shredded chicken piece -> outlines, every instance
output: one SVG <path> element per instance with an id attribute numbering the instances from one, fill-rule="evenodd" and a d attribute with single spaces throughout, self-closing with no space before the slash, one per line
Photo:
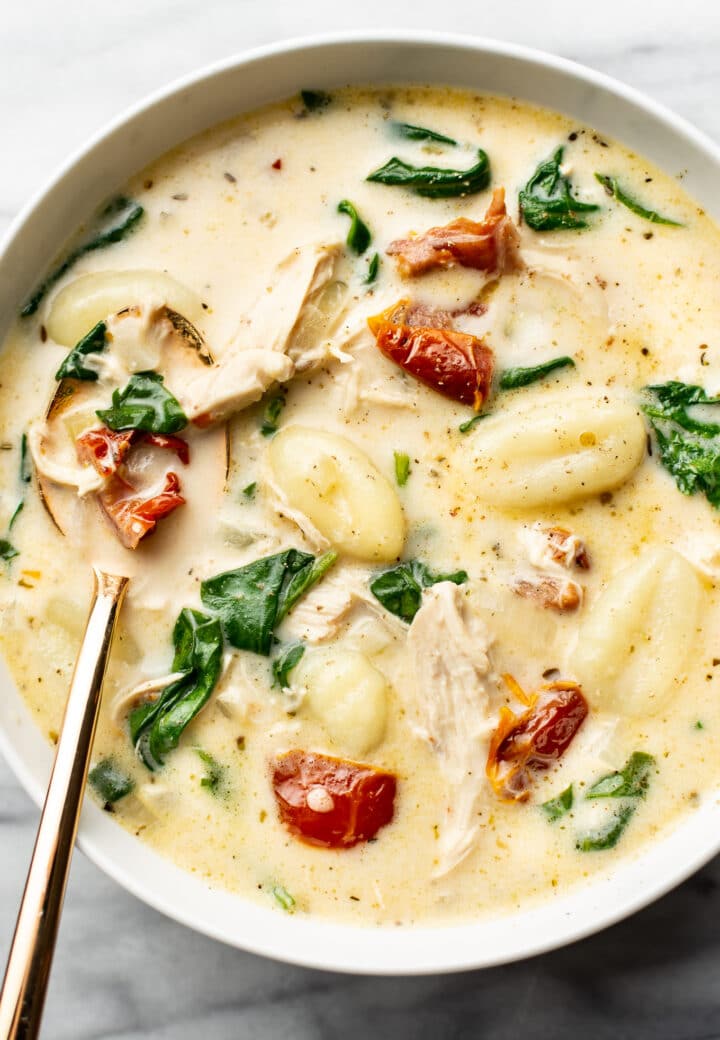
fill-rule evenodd
<path id="1" fill-rule="evenodd" d="M 424 591 L 422 604 L 409 629 L 407 643 L 415 668 L 417 705 L 420 717 L 420 734 L 437 754 L 447 787 L 447 808 L 440 836 L 440 858 L 434 877 L 446 875 L 468 855 L 476 842 L 480 826 L 479 809 L 482 796 L 487 787 L 484 767 L 493 726 L 490 710 L 491 667 L 489 657 L 490 637 L 483 623 L 467 606 L 464 592 L 452 582 L 441 582 Z"/>
<path id="2" fill-rule="evenodd" d="M 263 484 L 266 494 L 266 500 L 267 508 L 275 515 L 283 516 L 297 526 L 305 537 L 310 546 L 316 551 L 324 551 L 328 549 L 330 544 L 328 540 L 315 526 L 312 522 L 301 510 L 291 507 L 285 494 L 272 478 L 269 467 L 266 468 Z"/>
<path id="3" fill-rule="evenodd" d="M 297 247 L 276 267 L 271 284 L 253 308 L 248 318 L 242 321 L 233 340 L 234 344 L 249 340 L 255 345 L 289 356 L 299 373 L 323 362 L 331 352 L 329 336 L 339 321 L 344 309 L 342 302 L 345 288 L 335 277 L 336 269 L 343 250 L 341 243 Z"/>
<path id="4" fill-rule="evenodd" d="M 78 496 L 83 497 L 103 487 L 104 479 L 92 466 L 80 464 L 76 459 L 61 459 L 53 451 L 52 438 L 50 438 L 46 422 L 31 423 L 28 433 L 28 445 L 37 473 L 56 484 L 76 488 Z"/>
<path id="5" fill-rule="evenodd" d="M 183 386 L 173 387 L 173 391 L 189 420 L 203 428 L 225 421 L 233 414 L 258 401 L 268 389 L 277 383 L 288 381 L 295 374 L 295 367 L 291 359 L 283 354 L 265 349 L 245 349 L 227 353 L 216 364 L 195 372 Z"/>
<path id="6" fill-rule="evenodd" d="M 544 607 L 554 609 L 560 612 L 567 612 L 576 610 L 581 604 L 583 597 L 583 589 L 579 584 L 568 578 L 561 578 L 549 575 L 543 575 L 536 578 L 516 578 L 512 585 L 513 592 L 523 598 L 534 600 Z"/>
<path id="7" fill-rule="evenodd" d="M 584 595 L 584 588 L 566 573 L 572 569 L 588 570 L 590 566 L 590 559 L 584 542 L 576 535 L 564 528 L 545 525 L 539 522 L 520 531 L 520 538 L 525 548 L 529 562 L 535 570 L 531 573 L 517 576 L 512 583 L 512 589 L 519 596 L 536 601 L 544 607 L 561 612 L 575 611 L 581 605 Z"/>
<path id="8" fill-rule="evenodd" d="M 130 711 L 144 701 L 157 700 L 160 694 L 170 685 L 185 676 L 185 672 L 175 672 L 168 675 L 143 681 L 127 690 L 120 692 L 113 700 L 110 707 L 110 716 L 113 722 L 119 726 L 124 724 L 126 717 Z"/>
<path id="9" fill-rule="evenodd" d="M 462 217 L 445 226 L 432 228 L 419 236 L 393 241 L 386 250 L 387 254 L 396 257 L 399 271 L 403 277 L 415 277 L 437 268 L 447 268 L 457 265 L 482 271 L 502 273 L 522 266 L 518 250 L 519 238 L 517 229 L 506 211 L 504 189 L 499 187 L 494 193 L 489 207 L 481 223 Z"/>

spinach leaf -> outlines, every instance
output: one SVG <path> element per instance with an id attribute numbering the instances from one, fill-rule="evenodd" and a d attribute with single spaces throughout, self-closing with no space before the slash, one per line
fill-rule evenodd
<path id="1" fill-rule="evenodd" d="M 588 226 L 586 220 L 578 214 L 588 213 L 600 209 L 597 205 L 583 202 L 572 197 L 570 180 L 560 172 L 564 149 L 561 145 L 549 159 L 540 164 L 533 175 L 519 194 L 520 213 L 528 226 L 537 231 L 549 231 L 559 229 L 581 229 Z"/>
<path id="2" fill-rule="evenodd" d="M 363 284 L 370 285 L 375 281 L 378 275 L 380 264 L 380 255 L 376 252 L 369 261 L 366 278 L 364 280 Z"/>
<path id="3" fill-rule="evenodd" d="M 296 906 L 296 901 L 284 886 L 276 883 L 271 889 L 271 894 L 278 906 L 288 913 L 294 913 Z"/>
<path id="4" fill-rule="evenodd" d="M 595 177 L 598 182 L 603 185 L 608 195 L 615 198 L 618 202 L 637 215 L 644 219 L 657 224 L 679 227 L 685 226 L 681 223 L 663 216 L 657 212 L 644 207 L 635 199 L 627 194 L 620 186 L 616 177 L 601 174 L 596 172 Z"/>
<path id="5" fill-rule="evenodd" d="M 625 799 L 625 803 L 612 816 L 607 824 L 599 830 L 578 839 L 576 846 L 578 850 L 583 852 L 609 849 L 615 846 L 636 810 L 638 802 L 646 796 L 655 760 L 653 756 L 644 752 L 634 752 L 628 760 L 622 770 L 613 772 L 602 777 L 592 785 L 585 796 L 587 800 L 611 798 Z"/>
<path id="6" fill-rule="evenodd" d="M 405 486 L 408 480 L 410 472 L 410 458 L 406 453 L 394 451 L 394 464 L 396 481 L 399 486 Z"/>
<path id="7" fill-rule="evenodd" d="M 83 363 L 85 356 L 101 353 L 105 350 L 107 343 L 107 327 L 105 321 L 100 321 L 79 341 L 66 357 L 55 375 L 55 379 L 59 381 L 66 378 L 71 378 L 79 380 L 94 381 L 98 380 L 98 372 Z"/>
<path id="8" fill-rule="evenodd" d="M 133 375 L 124 389 L 113 391 L 111 408 L 96 411 L 96 414 L 105 425 L 116 431 L 134 429 L 157 433 L 173 434 L 181 430 L 187 425 L 187 418 L 177 400 L 163 385 L 163 376 L 154 372 L 141 372 Z"/>
<path id="9" fill-rule="evenodd" d="M 387 610 L 408 623 L 412 621 L 421 604 L 423 589 L 443 581 L 451 581 L 458 585 L 462 584 L 468 580 L 468 574 L 463 570 L 449 574 L 434 574 L 420 560 L 410 560 L 383 572 L 370 582 L 370 591 Z"/>
<path id="10" fill-rule="evenodd" d="M 209 790 L 212 795 L 218 795 L 225 780 L 226 768 L 220 763 L 208 752 L 200 748 L 196 748 L 196 753 L 207 769 L 206 775 L 200 780 L 200 786 Z"/>
<path id="11" fill-rule="evenodd" d="M 617 813 L 613 814 L 609 822 L 598 830 L 582 837 L 577 840 L 576 845 L 577 850 L 583 852 L 608 850 L 615 847 L 636 810 L 636 805 L 631 804 L 623 807 Z"/>
<path id="12" fill-rule="evenodd" d="M 226 637 L 232 646 L 268 656 L 271 650 L 274 628 L 291 609 L 300 597 L 305 593 L 322 577 L 335 561 L 337 554 L 330 551 L 317 559 L 312 555 L 292 548 L 279 553 L 262 558 L 237 569 L 220 574 L 203 582 L 201 586 L 201 599 L 206 607 L 218 614 Z"/>
<path id="13" fill-rule="evenodd" d="M 524 387 L 543 378 L 553 371 L 568 366 L 575 366 L 574 360 L 568 356 L 562 356 L 534 366 L 526 367 L 514 367 L 506 369 L 502 372 L 499 383 L 500 390 L 509 390 Z"/>
<path id="14" fill-rule="evenodd" d="M 20 457 L 19 474 L 20 482 L 26 484 L 30 482 L 32 477 L 32 470 L 29 455 L 27 438 L 27 434 L 23 433 L 21 437 L 20 446 Z"/>
<path id="15" fill-rule="evenodd" d="M 308 112 L 320 111 L 325 108 L 331 103 L 332 99 L 331 95 L 324 91 L 318 90 L 304 89 L 300 91 L 300 96 L 304 106 Z"/>
<path id="16" fill-rule="evenodd" d="M 244 497 L 250 500 L 254 499 L 257 487 L 257 482 L 252 482 L 242 489 L 242 493 Z"/>
<path id="17" fill-rule="evenodd" d="M 632 798 L 644 798 L 648 789 L 651 771 L 655 765 L 655 760 L 653 756 L 644 752 L 634 752 L 622 770 L 607 774 L 594 783 L 585 795 L 586 799 L 631 797 Z"/>
<path id="18" fill-rule="evenodd" d="M 407 139 L 415 141 L 428 141 L 452 146 L 456 146 L 457 142 L 453 139 L 445 135 L 424 127 L 402 122 L 393 122 L 391 126 L 393 133 L 398 136 Z"/>
<path id="19" fill-rule="evenodd" d="M 709 398 L 702 387 L 675 381 L 645 387 L 645 402 L 640 406 L 650 422 L 656 438 L 661 462 L 673 477 L 682 494 L 690 495 L 700 492 L 704 494 L 711 505 L 720 509 L 720 424 L 711 422 L 702 416 L 694 417 L 688 410 L 692 405 L 720 406 L 720 398 Z"/>
<path id="20" fill-rule="evenodd" d="M 392 158 L 381 167 L 370 174 L 365 180 L 391 186 L 402 186 L 419 196 L 435 199 L 467 196 L 484 190 L 490 182 L 490 165 L 488 156 L 483 149 L 478 149 L 478 161 L 467 170 L 455 170 L 428 166 L 416 167 L 396 157 Z"/>
<path id="21" fill-rule="evenodd" d="M 272 436 L 278 431 L 278 421 L 286 403 L 286 395 L 284 391 L 281 391 L 272 395 L 267 401 L 264 411 L 260 431 L 263 436 L 268 437 Z"/>
<path id="22" fill-rule="evenodd" d="M 182 677 L 169 685 L 157 700 L 143 704 L 130 714 L 129 723 L 132 742 L 146 765 L 152 770 L 163 764 L 164 755 L 177 746 L 181 734 L 207 702 L 222 671 L 223 636 L 219 621 L 191 608 L 184 608 L 177 618 L 173 633 L 175 653 L 171 671 L 183 673 Z"/>
<path id="23" fill-rule="evenodd" d="M 92 768 L 88 775 L 88 781 L 99 797 L 106 805 L 114 803 L 129 794 L 134 789 L 134 781 L 110 759 L 104 759 Z"/>
<path id="24" fill-rule="evenodd" d="M 19 555 L 19 551 L 6 539 L 0 539 L 0 559 L 8 562 Z"/>
<path id="25" fill-rule="evenodd" d="M 465 434 L 469 432 L 482 420 L 488 417 L 490 412 L 478 414 L 473 416 L 459 425 L 458 429 L 460 433 Z"/>
<path id="26" fill-rule="evenodd" d="M 301 642 L 295 642 L 284 647 L 272 663 L 273 686 L 285 689 L 289 687 L 290 683 L 289 679 L 290 673 L 297 665 L 304 655 L 305 647 Z"/>
<path id="27" fill-rule="evenodd" d="M 345 199 L 339 202 L 337 208 L 338 212 L 346 215 L 351 218 L 351 223 L 347 238 L 347 245 L 351 249 L 358 255 L 363 254 L 369 246 L 372 240 L 371 232 L 368 227 L 360 217 L 356 208 L 349 200 Z"/>
<path id="28" fill-rule="evenodd" d="M 572 809 L 574 798 L 572 783 L 556 797 L 541 804 L 540 808 L 543 810 L 549 822 L 554 822 L 566 815 Z"/>
<path id="29" fill-rule="evenodd" d="M 104 248 L 122 240 L 135 230 L 145 212 L 143 206 L 134 200 L 123 196 L 118 196 L 101 212 L 99 229 L 93 236 L 70 252 L 63 262 L 49 274 L 24 305 L 20 313 L 21 317 L 28 317 L 36 312 L 43 298 L 53 285 L 83 256 L 90 252 Z"/>
<path id="30" fill-rule="evenodd" d="M 20 454 L 19 477 L 21 486 L 31 481 L 32 473 L 27 443 L 27 435 L 23 432 L 20 443 Z M 25 493 L 23 489 L 22 495 L 10 519 L 8 526 L 8 532 L 11 531 L 17 519 L 24 508 L 25 502 Z"/>

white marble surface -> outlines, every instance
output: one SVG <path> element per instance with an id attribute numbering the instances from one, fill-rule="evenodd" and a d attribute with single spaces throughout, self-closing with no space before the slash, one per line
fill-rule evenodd
<path id="1" fill-rule="evenodd" d="M 597 937 L 523 964 L 453 977 L 389 980 L 355 979 L 282 966 L 234 951 L 187 931 L 137 902 L 76 854 L 49 995 L 43 1036 L 51 1040 L 131 1039 L 194 1040 L 308 1040 L 328 1037 L 429 1040 L 481 1037 L 491 1040 L 587 1037 L 591 1040 L 708 1040 L 720 1037 L 720 859 L 653 907 Z M 172 78 L 238 50 L 277 39 L 324 30 L 393 27 L 443 29 L 492 36 L 553 50 L 623 79 L 680 112 L 716 138 L 720 138 L 720 7 L 715 0 L 608 0 L 584 6 L 576 0 L 513 0 L 492 6 L 468 0 L 364 0 L 354 4 L 320 0 L 289 4 L 286 0 L 65 0 L 27 0 L 3 5 L 0 20 L 0 115 L 3 145 L 0 166 L 0 231 L 64 156 L 121 109 Z M 38 814 L 7 769 L 0 762 L 0 961 L 4 961 Z"/>

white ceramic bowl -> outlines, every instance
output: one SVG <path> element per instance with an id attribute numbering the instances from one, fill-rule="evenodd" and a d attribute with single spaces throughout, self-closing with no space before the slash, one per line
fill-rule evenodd
<path id="1" fill-rule="evenodd" d="M 16 220 L 0 254 L 0 316 L 12 316 L 71 232 L 130 175 L 180 141 L 242 111 L 294 94 L 303 86 L 327 88 L 350 83 L 438 83 L 515 96 L 562 111 L 637 150 L 671 173 L 684 172 L 684 187 L 717 219 L 720 215 L 720 149 L 694 129 L 647 98 L 595 72 L 557 58 L 504 43 L 432 33 L 364 33 L 282 43 L 237 57 L 179 81 L 120 117 L 68 162 Z M 674 831 L 637 858 L 622 864 L 610 880 L 595 881 L 531 910 L 456 926 L 411 929 L 350 927 L 298 915 L 289 916 L 210 887 L 161 857 L 116 824 L 92 803 L 84 805 L 79 844 L 96 864 L 135 895 L 171 917 L 223 941 L 265 955 L 310 966 L 364 973 L 444 972 L 497 964 L 535 954 L 585 936 L 626 916 L 671 889 L 720 850 L 720 799 L 709 798 Z M 34 723 L 5 669 L 0 669 L 0 745 L 19 778 L 38 804 L 43 797 L 51 762 L 51 750 Z"/>

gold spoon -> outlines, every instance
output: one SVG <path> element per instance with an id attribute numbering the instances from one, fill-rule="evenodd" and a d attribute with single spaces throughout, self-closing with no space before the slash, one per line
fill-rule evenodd
<path id="1" fill-rule="evenodd" d="M 109 550 L 107 528 L 88 517 L 99 517 L 99 510 L 84 508 L 85 522 L 80 528 L 82 542 L 88 552 L 96 552 L 111 565 L 93 566 L 94 588 L 90 612 L 74 670 L 52 770 L 14 934 L 0 998 L 0 1040 L 33 1040 L 38 1036 L 68 875 L 83 799 L 104 680 L 117 618 L 129 580 L 122 572 L 139 573 L 140 559 L 110 538 Z M 169 364 L 212 365 L 213 361 L 198 332 L 182 316 L 168 310 L 167 315 L 179 334 L 172 341 L 172 355 L 164 358 Z M 77 524 L 77 497 L 68 489 L 41 478 L 39 482 L 42 500 L 57 528 L 67 536 Z M 66 379 L 60 383 L 48 409 L 47 420 L 60 416 L 74 397 L 83 397 L 83 385 Z M 228 465 L 226 432 L 218 430 L 204 435 L 203 440 L 211 446 L 210 456 L 222 470 L 224 483 Z M 99 541 L 95 538 L 101 525 L 103 531 Z"/>

